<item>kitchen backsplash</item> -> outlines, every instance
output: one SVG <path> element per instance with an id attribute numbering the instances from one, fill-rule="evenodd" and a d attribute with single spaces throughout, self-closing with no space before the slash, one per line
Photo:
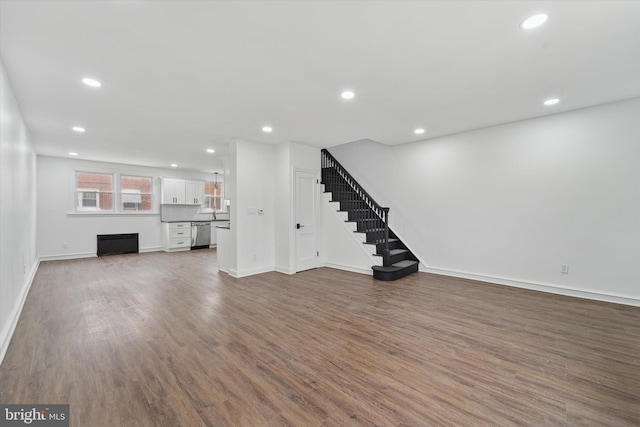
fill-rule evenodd
<path id="1" fill-rule="evenodd" d="M 188 205 L 160 205 L 161 222 L 186 221 L 184 222 L 192 221 L 205 221 L 213 219 L 213 213 L 200 213 L 200 206 Z M 216 213 L 216 219 L 221 220 L 228 220 L 230 214 L 226 213 Z"/>

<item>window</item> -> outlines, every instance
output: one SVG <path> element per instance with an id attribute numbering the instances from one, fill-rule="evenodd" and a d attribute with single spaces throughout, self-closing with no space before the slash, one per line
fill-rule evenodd
<path id="1" fill-rule="evenodd" d="M 115 171 L 102 170 L 90 172 L 76 169 L 74 187 L 75 211 L 81 213 L 111 213 L 115 214 L 126 213 L 157 214 L 155 205 L 154 186 L 155 176 L 140 176 L 125 174 Z"/>
<path id="2" fill-rule="evenodd" d="M 148 212 L 153 210 L 153 177 L 148 177 L 121 175 L 120 178 L 120 198 L 122 209 L 122 211 L 137 211 Z"/>
<path id="3" fill-rule="evenodd" d="M 92 173 L 77 171 L 75 183 L 76 193 L 76 209 L 79 211 L 113 211 L 113 175 L 109 174 Z"/>
<path id="4" fill-rule="evenodd" d="M 209 209 L 214 210 L 219 212 L 224 211 L 223 198 L 223 183 L 219 182 L 205 182 L 204 190 L 205 194 L 205 201 L 204 205 L 205 209 Z"/>

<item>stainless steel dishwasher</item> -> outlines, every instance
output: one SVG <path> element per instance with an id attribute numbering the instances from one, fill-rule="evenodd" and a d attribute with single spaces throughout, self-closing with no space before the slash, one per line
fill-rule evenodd
<path id="1" fill-rule="evenodd" d="M 191 249 L 198 249 L 209 248 L 211 240 L 211 221 L 201 222 L 191 222 Z"/>

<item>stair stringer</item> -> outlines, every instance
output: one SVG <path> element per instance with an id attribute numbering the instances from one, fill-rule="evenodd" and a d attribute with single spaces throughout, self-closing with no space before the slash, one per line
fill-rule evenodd
<path id="1" fill-rule="evenodd" d="M 418 260 L 418 271 L 427 272 L 428 268 L 420 259 L 416 254 L 416 253 L 407 242 L 407 239 L 406 239 L 395 231 L 393 232 L 402 243 Z M 375 249 L 372 249 L 372 257 L 375 261 L 372 265 L 382 265 L 382 257 L 378 256 L 374 256 L 375 254 Z M 355 233 L 353 234 L 357 235 L 362 236 L 363 245 L 361 246 L 376 248 L 372 245 L 368 245 L 364 244 L 366 239 L 365 234 Z M 346 178 L 345 174 L 341 170 L 337 172 L 343 179 L 347 179 Z M 393 228 L 391 223 L 394 222 L 392 217 L 389 225 L 391 230 Z M 350 184 L 350 187 L 355 190 L 357 188 Z M 331 196 L 329 196 L 328 200 L 331 201 Z M 324 184 L 323 185 L 323 191 L 325 191 Z M 332 194 L 330 193 L 323 193 L 324 194 Z M 345 221 L 347 219 L 345 215 Z M 355 231 L 355 225 L 353 229 Z"/>
<path id="2" fill-rule="evenodd" d="M 407 243 L 408 240 L 394 230 L 393 231 L 393 232 L 402 243 L 418 260 L 418 271 L 423 272 L 428 272 L 428 268 L 427 265 L 422 262 L 416 252 L 412 249 L 411 245 Z M 390 229 L 392 229 L 391 225 L 391 224 L 390 225 Z M 389 222 L 392 223 L 393 222 L 392 220 Z"/>
<path id="3" fill-rule="evenodd" d="M 339 212 L 339 202 L 331 202 L 331 193 L 322 192 L 323 235 L 323 265 L 329 267 L 371 275 L 371 265 L 382 265 L 381 257 L 374 256 L 376 246 L 363 244 L 366 237 L 364 233 L 356 233 L 356 223 L 344 222 L 348 219 L 346 212 Z"/>

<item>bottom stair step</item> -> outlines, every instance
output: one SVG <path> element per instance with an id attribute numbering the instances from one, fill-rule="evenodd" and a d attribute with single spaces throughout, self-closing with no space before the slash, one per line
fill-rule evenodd
<path id="1" fill-rule="evenodd" d="M 389 253 L 391 256 L 403 254 L 410 252 L 406 249 L 390 249 Z M 374 256 L 382 256 L 382 254 L 374 254 Z"/>
<path id="2" fill-rule="evenodd" d="M 418 271 L 418 261 L 404 260 L 396 263 L 388 267 L 380 266 L 372 266 L 374 280 L 375 279 L 385 281 L 393 281 Z"/>
<path id="3" fill-rule="evenodd" d="M 393 265 L 400 262 L 404 260 L 412 260 L 412 254 L 406 249 L 389 249 L 389 262 Z M 377 257 L 383 258 L 383 253 L 377 253 L 373 255 Z"/>

